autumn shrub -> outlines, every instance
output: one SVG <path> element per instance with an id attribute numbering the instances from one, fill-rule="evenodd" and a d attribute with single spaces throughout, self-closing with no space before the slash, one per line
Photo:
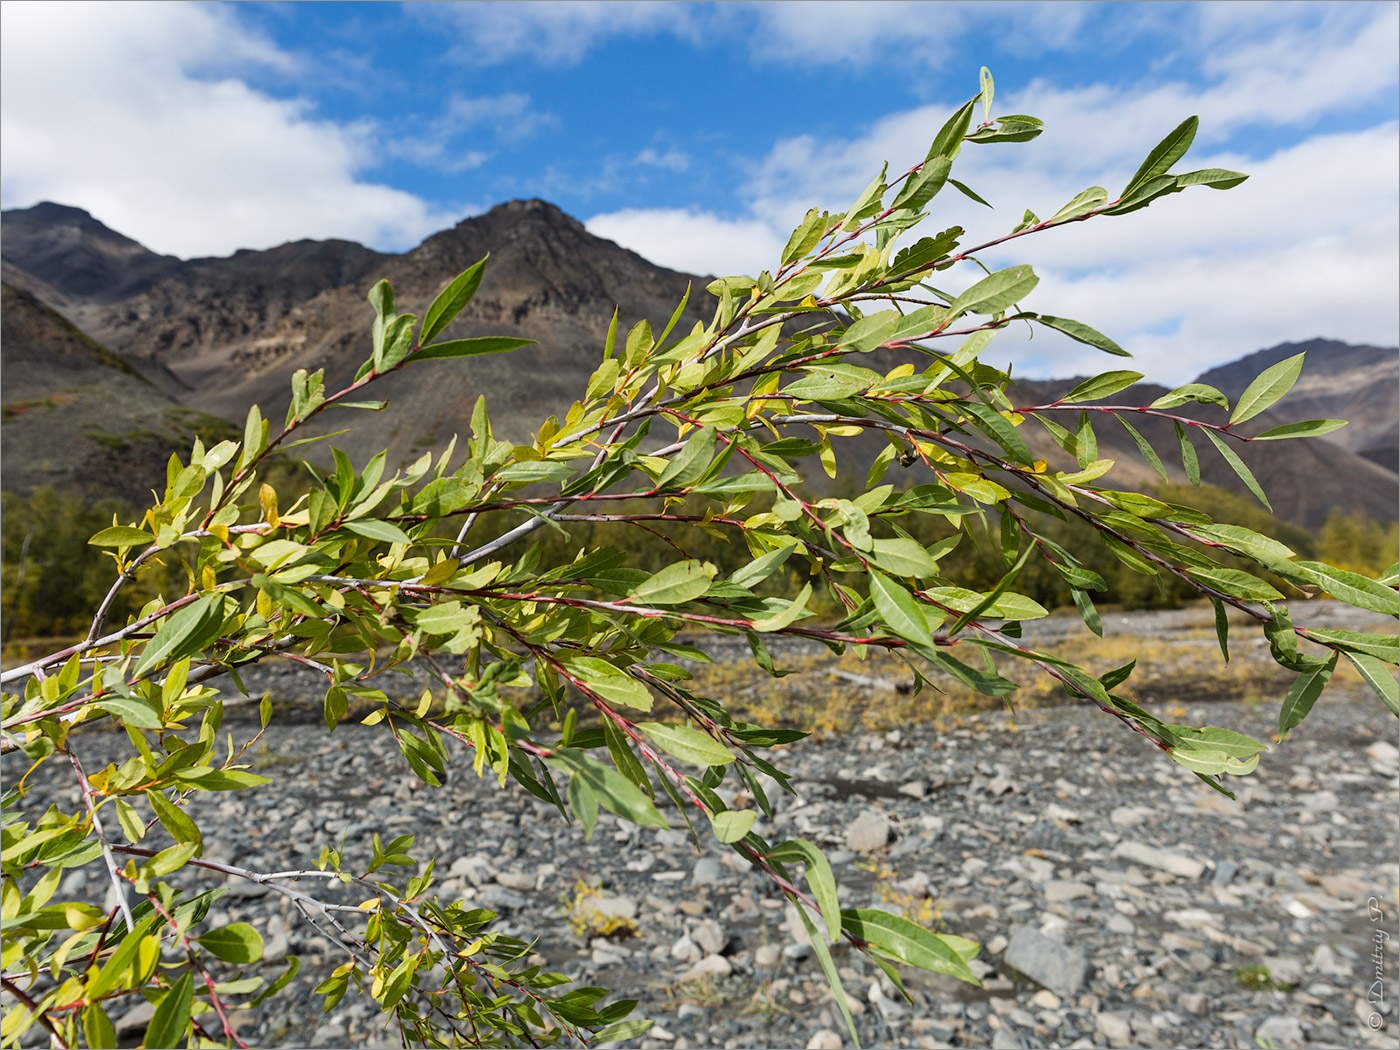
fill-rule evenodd
<path id="1" fill-rule="evenodd" d="M 705 662 L 695 631 L 745 644 L 760 675 L 783 674 L 767 642 L 780 636 L 901 661 L 915 690 L 950 682 L 997 700 L 1017 688 L 992 657 L 1031 668 L 1216 789 L 1254 769 L 1266 745 L 1225 728 L 1170 724 L 1127 695 L 1132 662 L 1096 673 L 1023 639 L 1022 624 L 1047 612 L 1019 583 L 1031 570 L 1058 580 L 1096 633 L 1104 554 L 1151 583 L 1169 581 L 1213 603 L 1223 650 L 1232 608 L 1260 627 L 1275 659 L 1297 677 L 1280 704 L 1280 736 L 1304 717 L 1340 658 L 1351 662 L 1395 711 L 1396 637 L 1296 625 L 1267 574 L 1376 612 L 1397 615 L 1394 565 L 1374 578 L 1299 557 L 1282 541 L 1150 493 L 1112 488 L 1094 428 L 1133 426 L 1107 399 L 1142 376 L 1108 370 L 1048 404 L 1012 403 L 1006 373 L 979 356 L 1012 321 L 1043 327 L 1120 357 L 1120 346 L 1087 324 L 1021 307 L 1038 282 L 1030 265 L 979 269 L 983 254 L 1068 223 L 1112 221 L 1186 188 L 1230 189 L 1246 176 L 1218 169 L 1173 173 L 1197 129 L 1192 117 L 1168 134 L 1119 193 L 1091 186 L 1044 220 L 1029 211 L 1011 228 L 979 242 L 957 226 L 914 237 L 940 193 L 977 194 L 949 174 L 962 148 L 999 148 L 1039 136 L 1042 123 L 1025 115 L 991 118 L 992 82 L 984 70 L 981 92 L 950 116 L 921 160 L 893 174 L 883 169 L 845 212 L 808 211 L 771 271 L 713 281 L 713 320 L 678 331 L 677 319 L 604 332 L 597 368 L 574 404 L 520 446 L 495 438 L 483 398 L 454 447 L 391 472 L 382 453 L 359 465 L 339 451 L 299 499 L 266 480 L 268 458 L 313 438 L 308 422 L 365 406 L 379 377 L 408 367 L 424 376 L 472 355 L 510 352 L 522 339 L 449 337 L 448 327 L 484 279 L 485 259 L 451 281 L 419 315 L 400 311 L 387 282 L 372 288 L 372 351 L 349 386 L 328 391 L 321 373 L 296 372 L 284 420 L 249 412 L 241 440 L 196 441 L 187 460 L 172 461 L 162 496 L 139 520 L 100 529 L 90 543 L 112 554 L 116 575 L 79 642 L 4 672 L 3 749 L 11 760 L 66 769 L 75 800 L 43 809 L 7 778 L 2 847 L 4 1046 L 39 1024 L 56 1045 L 113 1046 L 109 1007 L 144 997 L 154 1004 L 144 1046 L 240 1044 L 234 1014 L 284 987 L 296 963 L 268 985 L 253 971 L 264 942 L 253 924 L 210 925 L 213 890 L 194 895 L 182 875 L 195 868 L 263 885 L 336 944 L 340 962 L 318 988 L 329 1010 L 353 991 L 387 1012 L 405 1041 L 437 1046 L 587 1043 L 637 1037 L 651 1022 L 629 1016 L 636 1005 L 532 964 L 529 942 L 499 930 L 492 912 L 437 895 L 435 861 L 415 855 L 413 835 L 374 837 L 372 857 L 354 860 L 333 839 L 306 841 L 300 869 L 266 873 L 211 854 L 185 803 L 202 791 L 278 791 L 278 767 L 250 771 L 245 726 L 221 749 L 223 706 L 210 681 L 266 659 L 290 660 L 323 674 L 325 728 L 333 732 L 349 713 L 393 736 L 409 769 L 430 786 L 458 765 L 543 800 L 588 836 L 601 808 L 640 826 L 663 827 L 662 792 L 695 836 L 714 836 L 794 906 L 851 1033 L 857 1034 L 829 945 L 842 940 L 891 976 L 912 965 L 974 982 L 975 942 L 886 911 L 843 907 L 830 864 L 811 841 L 770 841 L 773 793 L 791 790 L 785 759 L 803 730 L 746 721 L 696 685 L 679 660 Z M 1175 389 L 1141 411 L 1172 420 L 1188 477 L 1199 480 L 1192 428 L 1255 489 L 1236 446 L 1335 430 L 1336 420 L 1295 423 L 1262 432 L 1250 422 L 1291 387 L 1302 363 L 1297 357 L 1267 369 L 1216 424 L 1176 410 L 1226 398 L 1200 383 Z M 857 495 L 815 497 L 799 487 L 804 463 L 841 471 L 841 442 L 867 432 L 884 442 Z M 64 871 L 100 863 L 118 904 L 109 911 L 61 891 Z M 376 675 L 410 666 L 430 677 L 439 696 L 402 704 L 377 687 Z M 116 611 L 170 551 L 191 570 L 127 614 Z M 627 536 L 639 523 L 666 530 L 675 544 L 661 562 L 635 563 Z M 961 578 L 951 552 L 982 537 L 993 545 L 994 571 Z M 93 735 L 117 731 L 131 744 L 129 757 L 98 769 L 88 761 Z M 1052 469 L 1027 446 L 1031 433 L 1046 434 L 1072 462 Z M 725 573 L 703 555 L 712 540 L 745 557 Z M 586 547 L 534 539 L 593 525 Z M 810 615 L 819 593 L 839 617 L 822 627 Z M 919 471 L 915 484 L 886 480 L 896 461 Z M 724 783 L 753 797 L 753 807 L 729 809 Z M 1326 659 L 1300 652 L 1299 638 L 1322 645 Z"/>

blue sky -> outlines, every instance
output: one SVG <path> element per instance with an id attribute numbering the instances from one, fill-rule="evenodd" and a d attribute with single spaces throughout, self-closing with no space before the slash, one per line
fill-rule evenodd
<path id="1" fill-rule="evenodd" d="M 156 250 L 189 257 L 308 238 L 347 237 L 392 252 L 510 197 L 544 196 L 604 235 L 662 264 L 696 272 L 751 272 L 768 265 L 807 206 L 843 207 L 886 160 L 900 167 L 918 160 L 949 110 L 974 93 L 981 64 L 997 76 L 997 112 L 1033 113 L 1049 126 L 1035 143 L 964 150 L 956 173 L 996 206 L 989 212 L 946 192 L 929 221 L 996 237 L 1032 208 L 1044 216 L 1092 183 L 1117 191 L 1155 141 L 1190 113 L 1202 117 L 1192 166 L 1222 165 L 1251 172 L 1250 183 L 1224 194 L 1202 189 L 1167 199 L 1146 212 L 1025 240 L 993 263 L 1031 262 L 1043 278 L 1031 307 L 1088 320 L 1134 350 L 1148 375 L 1169 382 L 1274 342 L 1323 335 L 1388 344 L 1397 341 L 1399 138 L 1396 3 L 832 3 L 82 4 L 3 3 L 0 199 L 9 208 L 51 199 L 80 206 Z M 1104 366 L 1076 345 L 1042 338 L 1027 347 L 1007 337 L 1007 350 L 1027 373 L 1068 375 Z"/>

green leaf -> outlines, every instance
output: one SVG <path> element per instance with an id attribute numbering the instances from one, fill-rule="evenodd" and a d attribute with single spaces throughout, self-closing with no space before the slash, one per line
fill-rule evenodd
<path id="1" fill-rule="evenodd" d="M 1039 281 L 1029 265 L 1023 264 L 996 271 L 964 291 L 955 299 L 950 308 L 950 318 L 969 311 L 985 314 L 993 314 L 1002 312 L 1021 300 L 1035 288 Z"/>
<path id="2" fill-rule="evenodd" d="M 757 812 L 751 809 L 745 810 L 730 810 L 710 815 L 714 834 L 720 842 L 728 844 L 736 842 L 744 838 L 757 822 Z"/>
<path id="3" fill-rule="evenodd" d="M 446 341 L 421 348 L 412 357 L 413 361 L 461 358 L 491 354 L 506 353 L 527 345 L 533 345 L 534 340 L 509 337 L 479 337 Z"/>
<path id="4" fill-rule="evenodd" d="M 1234 451 L 1211 429 L 1201 428 L 1207 437 L 1246 486 L 1266 508 L 1272 512 L 1272 507 L 1254 475 Z"/>
<path id="5" fill-rule="evenodd" d="M 1188 526 L 1191 533 L 1201 540 L 1220 545 L 1236 553 L 1258 559 L 1285 560 L 1294 557 L 1292 549 L 1274 539 L 1241 526 L 1215 523 L 1193 524 Z"/>
<path id="6" fill-rule="evenodd" d="M 923 546 L 913 539 L 900 537 L 891 539 L 879 538 L 873 540 L 871 558 L 880 568 L 894 575 L 904 577 L 928 578 L 938 575 L 938 564 Z"/>
<path id="7" fill-rule="evenodd" d="M 1395 589 L 1359 574 L 1340 569 L 1318 562 L 1305 561 L 1297 563 L 1292 567 L 1301 570 L 1326 590 L 1331 596 L 1354 606 L 1385 614 L 1393 617 L 1400 616 L 1400 596 Z"/>
<path id="8" fill-rule="evenodd" d="M 834 943 L 841 938 L 841 917 L 835 880 L 829 861 L 823 852 L 811 842 L 803 839 L 793 839 L 784 843 L 769 853 L 769 857 L 781 863 L 804 863 L 806 873 L 806 880 L 819 907 L 827 930 L 827 941 Z"/>
<path id="9" fill-rule="evenodd" d="M 1151 445 L 1124 417 L 1115 413 L 1114 417 L 1119 421 L 1133 439 L 1145 461 L 1149 464 L 1164 481 L 1169 481 L 1166 469 L 1155 450 Z"/>
<path id="10" fill-rule="evenodd" d="M 749 564 L 737 570 L 730 577 L 728 581 L 742 587 L 750 588 L 761 582 L 782 566 L 796 548 L 796 544 L 791 544 L 757 558 Z"/>
<path id="11" fill-rule="evenodd" d="M 1103 187 L 1092 186 L 1077 195 L 1050 218 L 1048 222 L 1063 222 L 1085 215 L 1103 205 L 1107 202 L 1108 196 L 1107 190 Z"/>
<path id="12" fill-rule="evenodd" d="M 951 168 L 951 158 L 939 155 L 925 161 L 919 172 L 909 178 L 896 196 L 891 205 L 891 209 L 908 209 L 916 211 L 923 208 L 945 185 Z"/>
<path id="13" fill-rule="evenodd" d="M 206 772 L 198 773 L 187 770 L 178 772 L 176 776 L 183 782 L 202 789 L 211 791 L 236 790 L 258 786 L 271 782 L 269 778 L 238 769 L 215 769 Z"/>
<path id="14" fill-rule="evenodd" d="M 119 823 L 124 834 L 130 842 L 135 843 L 140 841 L 144 836 L 146 831 L 145 824 L 132 805 L 123 798 L 117 797 L 115 801 Z"/>
<path id="15" fill-rule="evenodd" d="M 99 1002 L 94 1002 L 83 1010 L 82 1021 L 84 1039 L 88 1048 L 114 1048 L 118 1046 L 115 1028 Z"/>
<path id="16" fill-rule="evenodd" d="M 819 243 L 828 224 L 828 216 L 818 208 L 811 208 L 805 215 L 803 221 L 792 233 L 781 255 L 781 263 L 785 266 L 803 257 Z M 867 188 L 861 199 L 877 194 L 884 180 L 878 176 Z"/>
<path id="17" fill-rule="evenodd" d="M 1394 635 L 1383 635 L 1342 630 L 1311 627 L 1306 629 L 1306 636 L 1311 640 L 1335 647 L 1347 652 L 1361 653 L 1373 656 L 1393 665 L 1400 662 L 1400 640 Z"/>
<path id="18" fill-rule="evenodd" d="M 658 479 L 656 485 L 658 491 L 683 489 L 700 480 L 708 470 L 713 458 L 717 434 L 714 427 L 706 426 L 691 434 L 683 448 L 674 455 Z"/>
<path id="19" fill-rule="evenodd" d="M 384 542 L 408 544 L 412 542 L 411 538 L 396 525 L 385 521 L 363 519 L 342 522 L 341 528 L 363 537 Z"/>
<path id="20" fill-rule="evenodd" d="M 384 348 L 377 367 L 381 373 L 389 371 L 407 356 L 413 345 L 413 328 L 417 319 L 413 314 L 398 315 L 386 326 L 384 338 Z M 339 407 L 361 407 L 359 403 L 341 402 Z"/>
<path id="21" fill-rule="evenodd" d="M 628 601 L 656 605 L 674 605 L 694 600 L 708 591 L 715 571 L 713 565 L 695 560 L 689 560 L 668 566 L 653 575 L 637 586 Z"/>
<path id="22" fill-rule="evenodd" d="M 223 595 L 214 592 L 203 597 L 177 611 L 165 621 L 145 647 L 133 673 L 138 677 L 167 660 L 193 654 L 212 641 L 223 621 Z"/>
<path id="23" fill-rule="evenodd" d="M 1049 614 L 1044 607 L 1026 595 L 1008 591 L 1003 587 L 999 587 L 990 595 L 959 587 L 930 588 L 926 593 L 938 602 L 959 613 L 969 613 L 975 611 L 1008 620 L 1022 620 L 1042 618 Z"/>
<path id="24" fill-rule="evenodd" d="M 159 729 L 163 724 L 161 716 L 147 704 L 135 697 L 114 696 L 97 702 L 95 706 L 119 719 L 127 725 L 137 728 Z"/>
<path id="25" fill-rule="evenodd" d="M 1029 467 L 1033 461 L 1027 445 L 1014 426 L 1001 412 L 980 402 L 967 402 L 961 406 L 964 411 L 973 416 L 982 424 L 981 429 L 996 441 L 1012 459 Z"/>
<path id="26" fill-rule="evenodd" d="M 1107 336 L 1086 324 L 1070 319 L 1041 314 L 1031 318 L 1042 324 L 1063 333 L 1076 341 L 1096 348 L 1113 355 L 1127 357 L 1132 355 Z"/>
<path id="27" fill-rule="evenodd" d="M 536 460 L 512 463 L 503 467 L 495 473 L 495 478 L 500 481 L 528 482 L 551 481 L 559 481 L 570 476 L 572 471 L 568 464 L 556 461 L 546 461 Z"/>
<path id="28" fill-rule="evenodd" d="M 780 612 L 769 617 L 752 621 L 751 625 L 754 630 L 767 633 L 782 630 L 797 619 L 807 615 L 806 604 L 812 593 L 811 583 L 805 584 L 798 595 Z"/>
<path id="29" fill-rule="evenodd" d="M 1305 719 L 1330 678 L 1337 664 L 1339 654 L 1335 652 L 1327 663 L 1302 674 L 1296 679 L 1285 697 L 1280 709 L 1278 735 L 1280 741 L 1285 740 L 1291 731 Z"/>
<path id="30" fill-rule="evenodd" d="M 832 401 L 842 399 L 868 387 L 872 384 L 864 378 L 824 368 L 812 368 L 806 375 L 782 388 L 781 393 L 802 400 Z"/>
<path id="31" fill-rule="evenodd" d="M 300 591 L 272 580 L 262 574 L 255 574 L 251 581 L 255 587 L 266 592 L 272 600 L 297 614 L 316 619 L 324 618 L 327 614 L 328 610 L 316 604 Z"/>
<path id="32" fill-rule="evenodd" d="M 981 982 L 974 976 L 962 954 L 949 944 L 943 936 L 931 932 L 906 919 L 881 911 L 866 909 L 848 909 L 842 911 L 843 925 L 848 932 L 883 953 L 905 964 L 934 972 L 945 973 L 971 984 L 980 986 Z"/>
<path id="33" fill-rule="evenodd" d="M 480 260 L 455 278 L 435 299 L 426 313 L 419 340 L 421 344 L 427 345 L 450 323 L 473 298 L 481 282 L 488 256 Z"/>
<path id="34" fill-rule="evenodd" d="M 1228 634 L 1229 626 L 1227 613 L 1223 602 L 1212 596 L 1211 601 L 1214 608 L 1214 619 L 1217 638 L 1224 663 L 1228 664 L 1230 660 L 1228 644 Z"/>
<path id="35" fill-rule="evenodd" d="M 1199 118 L 1191 115 L 1155 146 L 1120 194 L 1120 199 L 1127 199 L 1148 183 L 1168 172 L 1172 165 L 1188 151 L 1198 128 Z"/>
<path id="36" fill-rule="evenodd" d="M 1200 474 L 1198 457 L 1195 449 L 1186 434 L 1180 422 L 1174 420 L 1173 425 L 1184 470 L 1190 483 L 1197 488 L 1200 484 Z"/>
<path id="37" fill-rule="evenodd" d="M 859 1035 L 853 1020 L 841 980 L 830 951 L 829 945 L 818 933 L 815 926 L 803 905 L 790 895 L 789 899 L 800 918 L 808 934 L 810 942 L 818 958 L 837 1005 L 846 1023 L 854 1045 L 860 1047 Z"/>
<path id="38" fill-rule="evenodd" d="M 177 843 L 190 844 L 202 847 L 202 834 L 191 818 L 182 809 L 167 799 L 159 788 L 151 788 L 146 793 L 147 800 L 161 823 Z"/>
<path id="39" fill-rule="evenodd" d="M 576 775 L 569 780 L 567 791 L 569 805 L 583 826 L 586 840 L 590 839 L 597 821 L 598 809 L 597 798 L 584 777 Z"/>
<path id="40" fill-rule="evenodd" d="M 970 188 L 960 181 L 950 177 L 947 181 L 961 192 L 965 196 L 972 200 L 989 208 L 994 207 Z"/>
<path id="41" fill-rule="evenodd" d="M 1306 355 L 1299 353 L 1266 369 L 1242 393 L 1230 418 L 1230 425 L 1243 422 L 1268 409 L 1287 393 L 1297 381 Z"/>
<path id="42" fill-rule="evenodd" d="M 735 761 L 735 755 L 726 747 L 706 734 L 689 726 L 650 722 L 636 723 L 664 751 L 685 762 L 705 766 L 723 765 Z"/>
<path id="43" fill-rule="evenodd" d="M 248 923 L 238 922 L 205 934 L 197 939 L 199 944 L 218 958 L 230 963 L 243 964 L 252 963 L 261 959 L 263 952 L 263 941 L 259 932 Z"/>
<path id="44" fill-rule="evenodd" d="M 1228 410 L 1229 402 L 1225 395 L 1213 386 L 1197 383 L 1190 383 L 1177 388 L 1153 401 L 1149 407 L 1162 409 L 1174 407 L 1190 402 L 1218 405 Z"/>
<path id="45" fill-rule="evenodd" d="M 615 1023 L 599 1030 L 592 1035 L 592 1043 L 621 1042 L 633 1039 L 648 1031 L 654 1023 L 651 1019 L 636 1018 Z"/>
<path id="46" fill-rule="evenodd" d="M 1393 715 L 1400 716 L 1400 689 L 1394 676 L 1386 664 L 1372 655 L 1347 651 L 1346 655 L 1364 679 L 1382 700 Z"/>
<path id="47" fill-rule="evenodd" d="M 1128 387 L 1143 378 L 1143 374 L 1131 371 L 1111 371 L 1091 378 L 1078 385 L 1069 393 L 1060 399 L 1060 403 L 1076 403 L 1100 400 Z"/>
<path id="48" fill-rule="evenodd" d="M 962 140 L 967 132 L 977 99 L 966 103 L 951 115 L 934 138 L 926 159 L 937 156 L 955 157 L 960 148 Z"/>
<path id="49" fill-rule="evenodd" d="M 582 680 L 590 690 L 607 701 L 618 703 L 643 711 L 649 711 L 653 703 L 652 697 L 646 686 L 599 657 L 576 657 L 565 665 L 567 670 Z"/>
<path id="50" fill-rule="evenodd" d="M 1095 634 L 1102 637 L 1103 631 L 1100 617 L 1089 595 L 1084 591 L 1077 588 L 1071 588 L 1071 593 L 1074 604 L 1086 626 Z"/>
<path id="51" fill-rule="evenodd" d="M 933 647 L 933 641 L 927 622 L 920 607 L 910 592 L 902 586 L 872 569 L 869 574 L 871 597 L 883 621 L 895 634 L 910 641 Z"/>
<path id="52" fill-rule="evenodd" d="M 577 775 L 586 783 L 601 804 L 616 815 L 637 824 L 645 826 L 670 827 L 653 803 L 638 787 L 615 770 L 582 751 L 570 747 L 556 751 L 546 759 L 548 764 Z"/>
<path id="53" fill-rule="evenodd" d="M 1219 567 L 1204 567 L 1188 566 L 1186 570 L 1192 577 L 1227 595 L 1245 600 L 1268 601 L 1278 600 L 1283 597 L 1274 587 L 1247 572 Z"/>
<path id="54" fill-rule="evenodd" d="M 288 985 L 300 969 L 300 959 L 296 956 L 287 956 L 288 968 L 255 997 L 246 1004 L 250 1007 L 254 1007 L 275 995 Z"/>
<path id="55" fill-rule="evenodd" d="M 125 526 L 112 526 L 98 532 L 87 542 L 91 545 L 102 547 L 118 547 L 149 546 L 155 542 L 155 537 L 144 531 L 136 528 Z"/>
<path id="56" fill-rule="evenodd" d="M 142 1045 L 148 1048 L 177 1047 L 183 1045 L 187 1027 L 190 1022 L 193 998 L 193 975 L 187 970 L 175 982 L 157 1004 L 145 1033 Z"/>
<path id="57" fill-rule="evenodd" d="M 1250 440 L 1275 440 L 1308 436 L 1318 436 L 1336 431 L 1342 427 L 1348 425 L 1348 421 L 1332 419 L 1318 419 L 1290 423 L 1276 427 L 1255 436 Z"/>
<path id="58" fill-rule="evenodd" d="M 1201 185 L 1220 190 L 1230 189 L 1247 180 L 1249 176 L 1243 173 L 1227 169 L 1209 168 L 1182 174 L 1177 177 L 1178 184 L 1183 187 Z"/>
<path id="59" fill-rule="evenodd" d="M 1210 726 L 1201 728 L 1188 726 L 1158 724 L 1157 728 L 1173 760 L 1196 773 L 1203 775 L 1218 775 L 1224 773 L 1238 776 L 1250 773 L 1257 767 L 1260 753 L 1268 749 L 1265 744 L 1231 730 Z"/>

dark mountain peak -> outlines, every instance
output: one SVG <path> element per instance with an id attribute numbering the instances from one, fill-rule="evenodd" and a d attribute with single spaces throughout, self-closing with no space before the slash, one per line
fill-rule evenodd
<path id="1" fill-rule="evenodd" d="M 512 224 L 525 222 L 538 223 L 581 231 L 584 227 L 581 223 L 554 204 L 539 198 L 508 200 L 492 207 L 482 218 L 493 219 Z M 469 219 L 463 222 L 473 221 Z"/>
<path id="2" fill-rule="evenodd" d="M 179 259 L 154 253 L 138 242 L 106 226 L 84 209 L 52 202 L 42 202 L 29 208 L 5 210 L 0 216 L 4 260 L 48 284 L 61 295 L 101 302 L 113 302 L 144 290 L 183 265 Z"/>
<path id="3" fill-rule="evenodd" d="M 1397 360 L 1400 348 L 1350 344 L 1337 340 L 1318 337 L 1306 341 L 1282 343 L 1259 351 L 1202 373 L 1196 381 L 1215 386 L 1231 397 L 1238 396 L 1259 373 L 1277 363 L 1301 353 L 1307 354 L 1304 365 L 1304 375 L 1310 377 L 1325 372 L 1333 373 L 1354 369 L 1367 369 Z"/>

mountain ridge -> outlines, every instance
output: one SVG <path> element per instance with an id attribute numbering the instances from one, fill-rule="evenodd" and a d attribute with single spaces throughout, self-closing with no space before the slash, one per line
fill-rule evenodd
<path id="1" fill-rule="evenodd" d="M 511 200 L 438 232 L 404 254 L 381 253 L 349 241 L 300 241 L 220 258 L 177 260 L 150 252 L 80 209 L 46 204 L 0 214 L 5 280 L 50 306 L 184 407 L 238 422 L 254 402 L 272 419 L 286 408 L 291 371 L 325 368 L 328 387 L 349 381 L 369 351 L 367 290 L 381 276 L 393 282 L 400 311 L 421 313 L 447 281 L 487 253 L 492 260 L 479 294 L 446 333 L 449 337 L 510 334 L 537 341 L 513 354 L 417 365 L 385 378 L 378 391 L 391 405 L 382 415 L 346 414 L 326 420 L 321 432 L 351 426 L 335 443 L 357 459 L 388 448 L 391 464 L 441 449 L 462 426 L 478 394 L 486 393 L 498 435 L 520 442 L 551 413 L 562 413 L 579 394 L 601 355 L 601 338 L 616 307 L 621 332 L 642 317 L 663 325 L 689 287 L 692 296 L 679 324 L 681 332 L 709 318 L 698 302 L 697 277 L 655 266 L 636 254 L 589 233 L 582 224 L 545 200 Z M 1254 422 L 1276 424 L 1314 416 L 1361 416 L 1334 445 L 1298 442 L 1245 445 L 1245 457 L 1276 500 L 1281 516 L 1316 527 L 1329 504 L 1394 519 L 1397 487 L 1394 465 L 1396 384 L 1376 381 L 1392 368 L 1400 376 L 1400 351 L 1315 340 L 1308 344 L 1281 344 L 1211 370 L 1200 377 L 1235 398 L 1254 374 L 1304 345 L 1328 363 L 1310 357 L 1296 391 Z M 1120 427 L 1107 421 L 1100 440 L 1125 483 L 1150 484 L 1157 480 Z M 1201 447 L 1205 480 L 1240 487 L 1213 449 Z M 1167 461 L 1175 442 L 1169 424 L 1144 419 L 1142 427 Z M 1067 391 L 1074 380 L 1020 381 L 1016 397 Z M 1141 383 L 1113 399 L 1143 405 L 1165 390 Z M 1054 443 L 1035 441 L 1049 460 L 1063 458 Z M 2 362 L 8 403 L 12 355 L 7 348 Z M 893 355 L 878 354 L 873 367 L 893 367 Z M 58 368 L 48 380 L 57 389 L 66 381 Z"/>

